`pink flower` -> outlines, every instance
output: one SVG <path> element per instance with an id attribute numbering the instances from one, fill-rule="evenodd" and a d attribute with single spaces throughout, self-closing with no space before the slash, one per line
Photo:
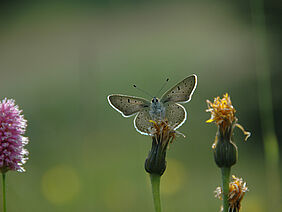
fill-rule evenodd
<path id="1" fill-rule="evenodd" d="M 16 105 L 14 99 L 5 99 L 0 102 L 0 172 L 4 173 L 11 170 L 22 172 L 26 171 L 22 166 L 27 160 L 28 151 L 24 147 L 28 142 L 28 138 L 23 136 L 26 130 L 27 122 L 21 114 L 22 110 L 19 110 L 18 106 Z"/>

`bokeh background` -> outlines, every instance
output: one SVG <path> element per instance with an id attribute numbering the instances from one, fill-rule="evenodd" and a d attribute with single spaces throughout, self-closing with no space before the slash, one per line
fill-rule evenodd
<path id="1" fill-rule="evenodd" d="M 155 95 L 165 80 L 170 77 L 167 89 L 193 72 L 198 75 L 198 86 L 190 103 L 184 105 L 188 112 L 188 121 L 179 129 L 187 138 L 179 137 L 170 147 L 167 156 L 167 169 L 161 181 L 163 212 L 200 211 L 218 211 L 222 202 L 214 198 L 213 190 L 221 183 L 220 172 L 214 163 L 211 147 L 215 136 L 216 125 L 204 123 L 211 116 L 205 112 L 207 99 L 229 93 L 241 125 L 253 134 L 245 144 L 244 137 L 240 130 L 236 130 L 234 139 L 239 149 L 239 160 L 232 170 L 233 174 L 246 180 L 250 190 L 243 201 L 242 211 L 266 212 L 268 203 L 266 198 L 267 180 L 262 135 L 261 121 L 258 104 L 255 39 L 257 35 L 253 29 L 250 1 L 209 1 L 205 0 L 193 1 L 108 1 L 50 1 L 2 1 L 0 8 L 0 97 L 15 98 L 29 123 L 26 135 L 31 139 L 27 147 L 30 153 L 25 173 L 9 172 L 7 176 L 7 198 L 9 211 L 73 212 L 80 211 L 122 212 L 126 211 L 135 212 L 153 211 L 153 206 L 149 179 L 144 169 L 144 163 L 151 146 L 151 139 L 136 132 L 133 126 L 133 117 L 125 119 L 109 106 L 106 98 L 108 94 L 116 93 L 148 97 L 131 86 L 135 84 Z M 266 54 L 271 81 L 273 109 L 276 133 L 278 140 L 282 138 L 281 57 L 281 19 L 282 10 L 280 1 L 265 1 L 265 12 L 268 48 Z"/>

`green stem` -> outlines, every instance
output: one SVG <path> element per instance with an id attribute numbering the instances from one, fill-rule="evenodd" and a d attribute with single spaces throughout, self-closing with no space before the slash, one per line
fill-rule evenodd
<path id="1" fill-rule="evenodd" d="M 2 184 L 3 198 L 3 212 L 6 212 L 6 174 L 4 173 L 2 173 L 2 182 L 3 186 Z"/>
<path id="2" fill-rule="evenodd" d="M 228 202 L 229 186 L 230 173 L 231 169 L 230 167 L 223 167 L 221 168 L 222 180 L 223 196 L 223 212 L 228 212 L 229 202 Z"/>
<path id="3" fill-rule="evenodd" d="M 155 212 L 161 212 L 161 208 L 160 193 L 160 180 L 161 176 L 156 174 L 150 174 L 151 183 L 152 187 L 153 198 L 155 210 Z"/>

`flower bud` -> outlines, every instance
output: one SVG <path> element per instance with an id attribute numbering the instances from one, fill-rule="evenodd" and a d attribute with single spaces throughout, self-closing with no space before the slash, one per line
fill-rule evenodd
<path id="1" fill-rule="evenodd" d="M 176 134 L 184 135 L 174 130 L 174 127 L 169 125 L 167 121 L 149 121 L 153 124 L 151 129 L 150 130 L 150 134 L 152 138 L 152 146 L 148 156 L 145 162 L 145 169 L 148 173 L 153 174 L 155 174 L 161 176 L 164 172 L 166 168 L 166 159 L 165 161 L 167 148 L 170 142 L 171 144 L 173 140 L 174 139 Z"/>
<path id="2" fill-rule="evenodd" d="M 230 167 L 235 164 L 236 164 L 238 156 L 237 146 L 231 141 L 232 127 L 233 129 L 232 125 L 229 127 L 224 131 L 223 130 L 221 127 L 218 127 L 217 138 L 216 144 L 214 146 L 214 158 L 216 163 L 218 167 L 222 168 L 223 167 Z"/>
<path id="3" fill-rule="evenodd" d="M 164 172 L 166 168 L 166 161 L 165 159 L 166 155 L 166 151 L 168 143 L 168 141 L 163 147 L 163 144 L 162 143 L 157 141 L 156 137 L 152 137 L 152 147 L 147 158 L 145 162 L 145 169 L 148 173 L 152 174 L 156 174 L 161 176 Z"/>

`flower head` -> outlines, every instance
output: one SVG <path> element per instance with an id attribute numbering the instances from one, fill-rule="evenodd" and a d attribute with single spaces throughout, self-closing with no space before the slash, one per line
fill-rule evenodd
<path id="1" fill-rule="evenodd" d="M 232 104 L 231 100 L 228 94 L 226 93 L 221 100 L 219 97 L 214 98 L 214 102 L 207 100 L 208 108 L 206 111 L 211 113 L 211 118 L 205 122 L 209 123 L 213 122 L 217 124 L 218 128 L 218 131 L 216 135 L 215 141 L 212 147 L 214 150 L 214 156 L 216 164 L 220 167 L 230 167 L 237 162 L 237 146 L 233 143 L 231 139 L 233 132 L 234 128 L 237 127 L 243 131 L 246 136 L 245 141 L 250 135 L 250 133 L 245 131 L 243 127 L 237 123 L 238 120 L 235 115 L 236 111 Z"/>
<path id="2" fill-rule="evenodd" d="M 28 138 L 23 136 L 26 130 L 27 122 L 21 114 L 22 111 L 19 109 L 14 100 L 5 98 L 4 100 L 0 101 L 0 170 L 3 174 L 9 170 L 13 170 L 21 172 L 25 171 L 22 165 L 26 163 L 28 152 L 23 148 L 28 142 Z"/>
<path id="3" fill-rule="evenodd" d="M 237 178 L 236 176 L 232 175 L 232 180 L 229 184 L 229 192 L 228 197 L 229 207 L 229 211 L 239 211 L 241 207 L 241 202 L 245 194 L 248 190 L 248 187 L 246 186 L 246 182 L 244 182 L 242 178 Z M 215 197 L 220 199 L 221 201 L 223 197 L 223 192 L 221 187 L 217 187 L 215 191 Z"/>
<path id="4" fill-rule="evenodd" d="M 208 107 L 207 112 L 211 112 L 211 118 L 205 122 L 208 122 L 206 123 L 214 122 L 218 125 L 220 125 L 224 128 L 236 121 L 235 113 L 236 111 L 231 102 L 231 100 L 227 93 L 226 93 L 221 100 L 220 97 L 218 97 L 214 98 L 214 102 L 213 103 L 208 100 L 207 101 Z"/>
<path id="5" fill-rule="evenodd" d="M 232 104 L 230 97 L 227 92 L 226 94 L 224 94 L 222 99 L 219 97 L 214 98 L 214 102 L 207 100 L 208 108 L 206 111 L 211 113 L 211 118 L 205 122 L 209 123 L 214 122 L 218 125 L 218 126 L 223 134 L 227 133 L 231 135 L 232 132 L 234 127 L 238 127 L 243 132 L 246 137 L 245 136 L 245 141 L 248 139 L 251 134 L 251 133 L 244 130 L 243 126 L 237 123 L 238 120 L 235 115 L 236 111 Z M 216 142 L 213 146 L 214 149 L 216 144 Z"/>
<path id="6" fill-rule="evenodd" d="M 176 132 L 174 129 L 174 127 L 169 125 L 168 122 L 169 121 L 156 121 L 150 120 L 151 124 L 152 122 L 152 127 L 149 129 L 151 138 L 152 137 L 155 137 L 157 142 L 159 142 L 159 141 L 163 143 L 164 146 L 166 144 L 164 143 L 169 142 L 168 143 L 173 141 L 175 137 Z"/>
<path id="7" fill-rule="evenodd" d="M 153 174 L 157 174 L 161 176 L 164 172 L 166 168 L 166 159 L 165 161 L 167 146 L 168 148 L 169 143 L 172 143 L 174 139 L 177 134 L 184 135 L 174 130 L 174 126 L 170 126 L 167 121 L 152 121 L 151 119 L 152 126 L 150 129 L 150 134 L 152 138 L 152 147 L 150 152 L 145 162 L 145 169 L 148 173 Z"/>

